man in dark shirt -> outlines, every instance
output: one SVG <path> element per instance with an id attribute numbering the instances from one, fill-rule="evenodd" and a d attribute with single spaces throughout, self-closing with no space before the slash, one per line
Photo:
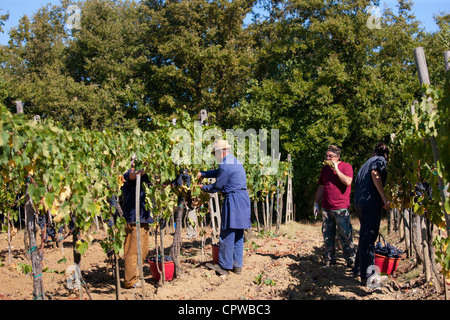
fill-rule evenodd
<path id="1" fill-rule="evenodd" d="M 390 203 L 385 194 L 383 188 L 386 182 L 387 176 L 387 163 L 389 154 L 389 150 L 384 143 L 379 142 L 376 146 L 371 156 L 360 169 L 357 174 L 355 180 L 355 187 L 354 202 L 356 211 L 360 219 L 361 226 L 360 229 L 360 237 L 357 252 L 355 266 L 353 272 L 355 276 L 359 275 L 361 279 L 362 284 L 366 284 L 371 274 L 367 274 L 370 266 L 374 265 L 375 253 L 375 242 L 378 236 L 382 212 L 383 209 L 390 210 Z"/>
<path id="2" fill-rule="evenodd" d="M 137 267 L 137 244 L 136 221 L 136 212 L 135 208 L 136 204 L 136 177 L 139 173 L 141 176 L 140 201 L 140 215 L 139 220 L 141 228 L 141 239 L 142 257 L 144 260 L 148 253 L 149 247 L 149 224 L 154 222 L 149 211 L 145 209 L 145 192 L 143 188 L 144 183 L 149 183 L 148 176 L 143 169 L 137 170 L 135 169 L 134 160 L 132 160 L 130 169 L 123 175 L 124 183 L 122 187 L 123 197 L 123 214 L 127 224 L 125 228 L 126 232 L 125 244 L 124 245 L 124 267 L 125 271 L 124 286 L 126 288 L 140 287 L 140 283 L 138 280 L 138 276 L 136 271 Z"/>

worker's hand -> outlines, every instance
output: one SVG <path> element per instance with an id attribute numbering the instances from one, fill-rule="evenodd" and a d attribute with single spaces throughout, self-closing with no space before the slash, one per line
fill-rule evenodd
<path id="1" fill-rule="evenodd" d="M 203 173 L 199 172 L 197 174 L 197 180 L 201 180 L 202 178 L 202 174 Z"/>
<path id="2" fill-rule="evenodd" d="M 336 173 L 338 170 L 338 163 L 336 162 L 332 162 L 333 166 L 333 169 Z"/>
<path id="3" fill-rule="evenodd" d="M 314 203 L 313 214 L 314 212 L 314 218 L 316 219 L 319 212 L 319 205 L 316 203 Z"/>

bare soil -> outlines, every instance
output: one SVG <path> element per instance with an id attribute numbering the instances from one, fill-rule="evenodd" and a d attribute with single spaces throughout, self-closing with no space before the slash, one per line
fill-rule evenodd
<path id="1" fill-rule="evenodd" d="M 145 297 L 141 288 L 128 289 L 120 288 L 120 300 L 319 300 L 445 300 L 444 293 L 437 293 L 433 284 L 425 283 L 422 268 L 407 258 L 401 261 L 397 270 L 378 288 L 370 289 L 360 284 L 359 280 L 353 277 L 342 256 L 342 250 L 337 249 L 337 263 L 330 267 L 325 267 L 322 260 L 323 250 L 323 241 L 320 222 L 310 223 L 293 222 L 282 226 L 277 233 L 274 226 L 272 231 L 258 233 L 256 228 L 251 229 L 245 244 L 243 273 L 239 275 L 232 273 L 221 277 L 204 265 L 212 260 L 212 250 L 210 237 L 206 236 L 206 244 L 202 250 L 200 237 L 188 239 L 184 230 L 181 250 L 182 274 L 174 280 L 161 283 L 155 282 L 151 274 L 148 261 L 144 265 Z M 12 239 L 10 255 L 8 251 L 7 234 L 0 234 L 0 300 L 32 300 L 33 282 L 32 273 L 24 274 L 27 265 L 31 266 L 31 261 L 25 258 L 23 230 L 19 230 Z M 45 244 L 43 252 L 43 280 L 47 300 L 80 300 L 80 290 L 67 288 L 67 268 L 73 264 L 72 243 L 70 236 L 63 241 L 63 247 L 57 247 L 50 243 Z M 81 261 L 81 270 L 92 300 L 116 300 L 115 280 L 111 261 L 102 250 L 99 241 L 104 238 L 105 231 L 101 229 L 93 232 L 94 239 Z M 394 234 L 386 235 L 386 224 L 383 220 L 381 231 L 389 242 L 404 250 L 404 243 L 399 243 Z M 164 241 L 166 248 L 164 253 L 168 256 L 173 234 L 168 229 Z M 355 246 L 358 241 L 359 221 L 353 220 Z M 154 255 L 155 245 L 152 236 L 149 256 Z M 123 286 L 123 270 L 120 258 L 121 286 Z M 83 289 L 82 298 L 86 300 L 90 298 Z"/>

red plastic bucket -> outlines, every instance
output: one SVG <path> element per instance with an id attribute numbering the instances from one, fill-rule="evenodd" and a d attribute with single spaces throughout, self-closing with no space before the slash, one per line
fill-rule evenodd
<path id="1" fill-rule="evenodd" d="M 217 244 L 213 244 L 212 247 L 212 251 L 213 263 L 218 264 L 219 262 L 219 245 Z"/>
<path id="2" fill-rule="evenodd" d="M 160 272 L 159 274 L 158 269 L 162 271 L 162 264 L 159 260 L 158 264 L 158 268 L 156 262 L 154 259 L 149 259 L 150 266 L 150 270 L 153 278 L 156 282 L 160 280 Z M 165 280 L 170 282 L 173 278 L 174 270 L 174 262 L 172 261 L 166 261 L 164 262 Z"/>
<path id="3" fill-rule="evenodd" d="M 398 262 L 403 258 L 394 258 L 383 256 L 384 255 L 375 254 L 375 265 L 379 267 L 380 268 L 380 272 L 390 275 L 395 271 L 398 265 Z"/>

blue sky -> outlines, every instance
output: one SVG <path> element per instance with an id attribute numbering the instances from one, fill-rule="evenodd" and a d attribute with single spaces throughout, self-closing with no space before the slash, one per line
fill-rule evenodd
<path id="1" fill-rule="evenodd" d="M 20 18 L 25 14 L 29 16 L 29 17 L 40 8 L 49 3 L 53 5 L 57 5 L 60 4 L 60 0 L 1 0 L 0 4 L 1 14 L 9 12 L 10 18 L 3 27 L 4 33 L 0 33 L 0 44 L 7 44 L 9 37 L 8 32 L 11 27 L 17 26 Z M 417 19 L 421 21 L 423 26 L 427 31 L 432 32 L 436 31 L 438 29 L 433 19 L 433 15 L 443 11 L 450 14 L 450 0 L 415 0 L 414 3 L 413 11 Z M 396 8 L 397 0 L 381 0 L 381 8 L 383 8 L 385 4 L 390 7 L 396 12 Z"/>

